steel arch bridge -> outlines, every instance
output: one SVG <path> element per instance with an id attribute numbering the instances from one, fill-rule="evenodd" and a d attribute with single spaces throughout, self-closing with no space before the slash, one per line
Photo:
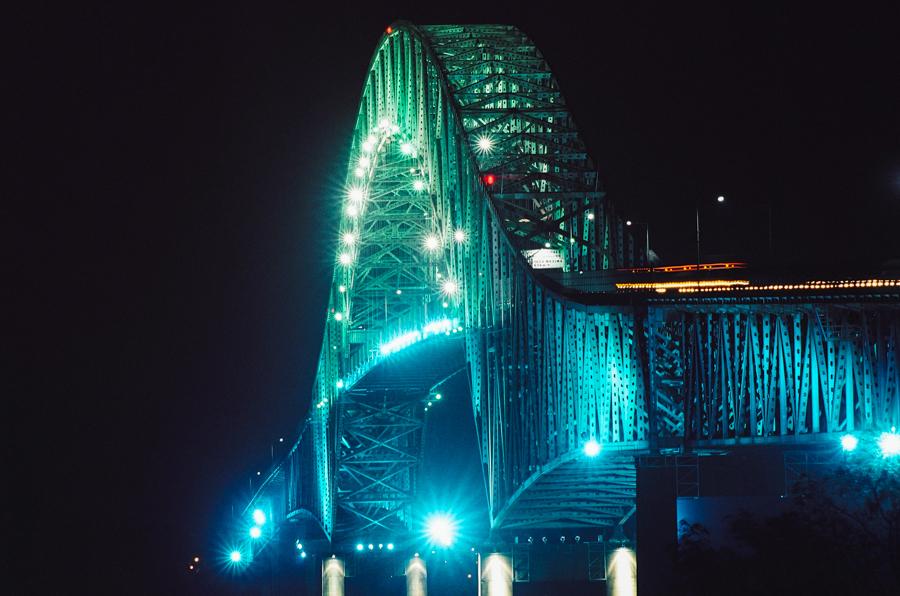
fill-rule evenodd
<path id="1" fill-rule="evenodd" d="M 344 194 L 333 198 L 344 210 L 311 406 L 303 430 L 284 460 L 269 472 L 248 508 L 264 503 L 274 523 L 307 519 L 335 546 L 359 537 L 411 531 L 424 419 L 446 380 L 465 374 L 470 390 L 492 529 L 586 526 L 604 531 L 619 525 L 635 506 L 635 456 L 685 441 L 720 445 L 890 427 L 900 420 L 898 281 L 889 280 L 709 288 L 700 285 L 662 294 L 648 286 L 631 291 L 594 292 L 565 280 L 597 278 L 605 271 L 646 265 L 647 254 L 638 250 L 607 197 L 548 64 L 530 39 L 514 27 L 502 25 L 419 26 L 398 21 L 381 38 L 367 71 L 352 141 Z M 585 459 L 582 449 L 591 440 L 603 445 L 603 458 Z M 562 272 L 554 278 L 541 273 L 539 261 L 549 262 Z"/>

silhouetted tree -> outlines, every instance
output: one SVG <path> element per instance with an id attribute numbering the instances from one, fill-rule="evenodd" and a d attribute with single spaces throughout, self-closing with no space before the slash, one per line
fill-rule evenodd
<path id="1" fill-rule="evenodd" d="M 728 519 L 729 540 L 721 545 L 712 543 L 704 526 L 681 521 L 675 584 L 671 593 L 686 596 L 772 594 L 811 595 L 900 594 L 900 464 L 877 456 L 860 454 L 859 458 L 850 459 L 824 473 L 805 478 L 794 487 L 791 508 L 786 512 L 769 518 L 743 512 Z"/>

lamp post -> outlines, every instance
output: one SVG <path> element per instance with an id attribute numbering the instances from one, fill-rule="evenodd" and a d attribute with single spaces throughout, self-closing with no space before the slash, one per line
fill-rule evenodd
<path id="1" fill-rule="evenodd" d="M 700 221 L 700 204 L 695 202 L 696 224 L 696 270 L 699 276 L 701 261 L 701 244 Z M 723 204 L 725 201 L 725 196 L 719 195 L 716 199 L 717 204 Z"/>
<path id="2" fill-rule="evenodd" d="M 645 252 L 647 263 L 652 274 L 653 268 L 650 256 L 649 228 L 649 223 L 629 220 L 626 220 L 626 226 L 631 226 L 635 224 L 639 224 L 645 226 Z"/>

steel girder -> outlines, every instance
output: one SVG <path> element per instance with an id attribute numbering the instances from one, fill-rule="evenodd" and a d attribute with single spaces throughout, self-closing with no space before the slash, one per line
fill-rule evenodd
<path id="1" fill-rule="evenodd" d="M 653 376 L 657 430 L 660 437 L 678 437 L 696 441 L 758 439 L 810 434 L 889 429 L 900 421 L 900 355 L 897 344 L 900 333 L 900 311 L 896 305 L 815 303 L 783 305 L 767 305 L 761 297 L 760 303 L 738 306 L 707 305 L 651 307 L 647 320 Z"/>

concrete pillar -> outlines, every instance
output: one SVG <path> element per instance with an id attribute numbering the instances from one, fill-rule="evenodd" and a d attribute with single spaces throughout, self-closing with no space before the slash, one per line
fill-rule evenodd
<path id="1" fill-rule="evenodd" d="M 406 567 L 406 576 L 407 596 L 427 596 L 427 571 L 424 560 L 417 556 L 409 560 Z"/>
<path id="2" fill-rule="evenodd" d="M 493 553 L 481 558 L 480 565 L 480 590 L 479 592 L 481 596 L 512 596 L 512 571 L 511 560 L 509 556 L 498 553 Z"/>
<path id="3" fill-rule="evenodd" d="M 322 566 L 322 596 L 344 596 L 345 567 L 344 560 L 333 557 L 323 560 Z"/>
<path id="4" fill-rule="evenodd" d="M 637 596 L 637 565 L 635 553 L 632 549 L 623 546 L 615 549 L 610 553 L 607 574 L 607 596 Z"/>

